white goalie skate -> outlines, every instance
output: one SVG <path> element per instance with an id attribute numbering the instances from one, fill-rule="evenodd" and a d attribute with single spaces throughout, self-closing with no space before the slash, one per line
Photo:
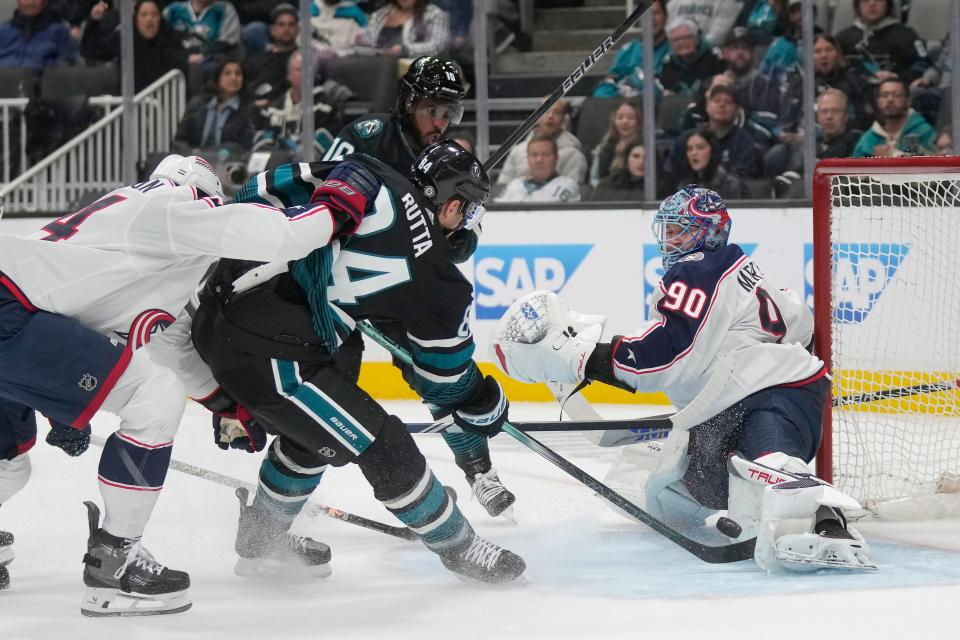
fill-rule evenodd
<path id="1" fill-rule="evenodd" d="M 870 559 L 868 544 L 855 528 L 848 526 L 842 510 L 855 510 L 861 508 L 858 502 L 812 474 L 804 461 L 780 453 L 772 453 L 752 462 L 733 455 L 728 462 L 730 478 L 729 517 L 742 527 L 741 539 L 756 535 L 755 561 L 769 571 L 779 568 L 797 571 L 810 571 L 818 569 L 873 570 L 878 568 Z"/>

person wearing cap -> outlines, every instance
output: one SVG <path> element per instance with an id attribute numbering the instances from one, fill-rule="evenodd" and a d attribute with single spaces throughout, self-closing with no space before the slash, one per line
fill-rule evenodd
<path id="1" fill-rule="evenodd" d="M 688 18 L 680 17 L 671 19 L 667 24 L 666 31 L 671 50 L 664 60 L 660 80 L 666 94 L 675 94 L 694 95 L 701 86 L 713 76 L 724 71 L 727 67 L 718 50 L 714 48 L 702 37 L 696 22 Z"/>
<path id="2" fill-rule="evenodd" d="M 644 86 L 643 69 L 643 41 L 638 37 L 619 49 L 608 71 L 607 75 L 593 91 L 593 97 L 632 97 L 641 94 Z M 668 15 L 664 0 L 654 0 L 651 9 L 654 43 L 654 61 L 653 68 L 655 76 L 659 76 L 662 70 L 663 62 L 670 50 L 670 45 L 667 38 L 665 28 Z M 655 87 L 659 94 L 659 86 Z"/>
<path id="3" fill-rule="evenodd" d="M 269 28 L 269 41 L 259 53 L 253 53 L 248 49 L 249 56 L 243 64 L 244 74 L 258 107 L 262 107 L 270 100 L 282 94 L 287 88 L 286 78 L 288 62 L 291 55 L 298 47 L 300 30 L 298 10 L 290 3 L 282 3 L 273 8 L 271 15 L 271 24 Z M 243 36 L 247 42 L 248 32 L 246 28 Z"/>
<path id="4" fill-rule="evenodd" d="M 750 112 L 767 112 L 773 117 L 781 111 L 781 85 L 769 76 L 760 72 L 756 66 L 754 45 L 747 27 L 738 26 L 733 28 L 728 34 L 722 49 L 722 56 L 728 66 L 727 74 L 730 76 L 737 91 L 739 101 L 743 108 Z"/>

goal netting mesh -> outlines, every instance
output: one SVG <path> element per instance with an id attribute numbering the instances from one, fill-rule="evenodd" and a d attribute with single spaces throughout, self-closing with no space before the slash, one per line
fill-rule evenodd
<path id="1" fill-rule="evenodd" d="M 960 173 L 932 173 L 833 175 L 829 178 L 830 305 L 834 408 L 832 412 L 832 466 L 834 483 L 878 515 L 894 518 L 960 516 L 960 395 L 954 383 L 960 374 Z M 891 397 L 870 401 L 869 392 L 890 391 Z M 818 305 L 823 292 L 817 292 Z"/>

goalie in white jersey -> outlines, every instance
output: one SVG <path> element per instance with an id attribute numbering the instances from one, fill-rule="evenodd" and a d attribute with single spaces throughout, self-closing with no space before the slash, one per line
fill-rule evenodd
<path id="1" fill-rule="evenodd" d="M 728 244 L 731 221 L 722 198 L 714 192 L 691 184 L 663 201 L 652 224 L 660 247 L 665 273 L 651 301 L 651 320 L 632 336 L 617 336 L 609 343 L 599 342 L 605 318 L 574 313 L 552 292 L 534 292 L 514 302 L 501 321 L 492 348 L 495 362 L 508 375 L 526 382 L 580 383 L 587 379 L 633 390 L 665 391 L 679 410 L 666 443 L 632 445 L 624 453 L 639 469 L 647 511 L 661 519 L 679 525 L 702 525 L 707 517 L 724 508 L 737 527 L 723 520 L 726 535 L 743 539 L 757 536 L 755 556 L 760 566 L 872 568 L 864 539 L 847 522 L 842 510 L 860 508 L 856 501 L 813 475 L 808 465 L 818 449 L 831 380 L 822 361 L 807 351 L 813 332 L 813 315 L 799 297 L 770 283 L 754 262 L 735 244 Z"/>
<path id="2" fill-rule="evenodd" d="M 0 504 L 24 486 L 29 475 L 29 430 L 34 408 L 65 429 L 85 429 L 98 409 L 120 416 L 120 428 L 106 440 L 97 475 L 106 513 L 101 529 L 96 505 L 88 503 L 91 534 L 83 568 L 87 594 L 81 608 L 86 615 L 138 615 L 175 612 L 190 608 L 188 574 L 161 566 L 139 543 L 165 478 L 174 439 L 188 393 L 215 413 L 214 429 L 236 427 L 231 432 L 249 450 L 263 448 L 265 436 L 246 411 L 222 392 L 190 343 L 186 306 L 207 269 L 220 257 L 268 262 L 297 259 L 355 229 L 366 211 L 366 199 L 349 186 L 351 180 L 379 181 L 370 171 L 342 162 L 316 190 L 309 205 L 281 209 L 255 204 L 222 205 L 221 184 L 208 163 L 199 157 L 165 157 L 147 182 L 115 190 L 85 208 L 51 222 L 31 237 L 0 236 L 0 402 L 7 410 L 0 424 L 0 444 L 14 444 L 0 454 Z"/>

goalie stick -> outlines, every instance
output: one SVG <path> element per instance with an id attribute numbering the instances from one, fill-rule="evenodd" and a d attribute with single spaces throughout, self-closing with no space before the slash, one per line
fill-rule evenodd
<path id="1" fill-rule="evenodd" d="M 352 524 L 406 540 L 419 540 L 419 535 L 407 527 L 395 526 L 384 523 L 346 512 L 336 508 L 312 502 L 308 502 L 305 506 L 305 510 L 308 515 L 313 516 L 320 514 Z M 172 458 L 170 462 L 170 468 L 195 477 L 233 488 L 245 488 L 255 490 L 254 486 L 232 477 L 201 467 Z M 91 438 L 91 443 L 102 448 L 106 440 L 94 434 Z M 453 499 L 457 496 L 450 487 L 444 487 Z"/>
<path id="2" fill-rule="evenodd" d="M 541 443 L 513 426 L 508 421 L 503 424 L 503 431 L 593 491 L 598 495 L 663 536 L 707 563 L 724 563 L 735 562 L 752 558 L 756 539 L 754 538 L 728 545 L 712 546 L 696 542 L 657 519 L 609 487 Z M 413 366 L 413 359 L 407 351 L 382 334 L 368 322 L 362 321 L 357 323 L 360 330 L 399 359 L 409 365 Z"/>

